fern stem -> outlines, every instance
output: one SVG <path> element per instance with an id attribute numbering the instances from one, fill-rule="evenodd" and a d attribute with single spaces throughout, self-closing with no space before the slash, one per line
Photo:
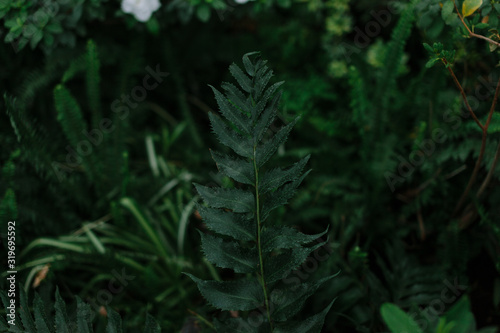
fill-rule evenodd
<path id="1" fill-rule="evenodd" d="M 264 294 L 266 310 L 268 320 L 271 328 L 271 332 L 273 331 L 273 327 L 270 314 L 269 297 L 268 299 L 267 286 L 265 280 L 264 274 L 263 259 L 261 241 L 261 229 L 260 212 L 259 189 L 259 181 L 258 170 L 256 160 L 256 145 L 254 145 L 253 150 L 253 161 L 255 176 L 255 186 L 256 208 L 257 230 L 257 243 L 259 255 L 260 275 L 261 273 L 262 286 Z"/>

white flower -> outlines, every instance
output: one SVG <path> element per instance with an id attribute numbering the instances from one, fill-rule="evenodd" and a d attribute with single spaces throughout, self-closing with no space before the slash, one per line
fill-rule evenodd
<path id="1" fill-rule="evenodd" d="M 132 14 L 138 21 L 143 22 L 147 22 L 150 18 L 152 13 L 160 8 L 160 4 L 159 0 L 122 0 L 121 8 L 123 12 Z"/>
<path id="2" fill-rule="evenodd" d="M 235 0 L 236 3 L 241 4 L 247 3 L 249 0 Z"/>

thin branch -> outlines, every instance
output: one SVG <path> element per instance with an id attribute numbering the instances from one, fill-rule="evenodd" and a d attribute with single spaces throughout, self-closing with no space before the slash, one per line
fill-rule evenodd
<path id="1" fill-rule="evenodd" d="M 472 224 L 472 223 L 476 218 L 478 214 L 476 209 L 473 204 L 469 204 L 464 210 L 464 212 L 461 216 L 458 225 L 460 230 L 464 230 L 465 229 Z"/>
<path id="2" fill-rule="evenodd" d="M 485 40 L 492 44 L 497 45 L 495 46 L 500 46 L 500 43 L 492 40 L 492 39 L 489 38 L 482 35 L 476 34 L 472 32 L 470 32 L 470 36 Z"/>
<path id="3" fill-rule="evenodd" d="M 492 165 L 486 177 L 476 195 L 479 199 L 486 189 L 492 179 L 494 172 L 500 156 L 500 143 L 499 143 L 493 160 Z M 462 213 L 461 218 L 459 225 L 460 229 L 462 230 L 468 227 L 477 216 L 477 211 L 473 205 L 469 204 L 464 210 L 464 213 Z"/>
<path id="4" fill-rule="evenodd" d="M 446 180 L 452 178 L 467 169 L 466 165 L 463 165 L 453 171 L 443 176 L 444 179 Z"/>
<path id="5" fill-rule="evenodd" d="M 500 142 L 499 142 L 493 161 L 489 171 L 486 177 L 478 191 L 476 195 L 479 198 L 484 192 L 487 187 L 491 181 L 498 162 L 500 155 Z"/>
<path id="6" fill-rule="evenodd" d="M 436 179 L 442 171 L 442 168 L 439 168 L 432 177 L 428 179 L 423 183 L 416 188 L 408 190 L 403 193 L 398 193 L 397 196 L 398 199 L 406 203 L 409 203 L 416 197 Z"/>
<path id="7" fill-rule="evenodd" d="M 424 223 L 422 215 L 421 208 L 419 208 L 417 212 L 417 217 L 419 225 L 420 233 L 420 237 L 421 241 L 425 241 L 426 237 L 426 232 Z"/>
<path id="8" fill-rule="evenodd" d="M 492 44 L 499 46 L 500 46 L 500 43 L 493 40 L 489 38 L 482 35 L 477 34 L 471 31 L 469 27 L 467 25 L 460 13 L 456 5 L 456 4 L 455 0 L 454 1 L 454 6 L 457 13 L 460 19 L 467 30 L 469 34 L 469 37 L 473 37 L 485 40 Z"/>
<path id="9" fill-rule="evenodd" d="M 492 103 L 489 113 L 488 118 L 484 127 L 484 132 L 487 132 L 487 130 L 490 124 L 496 105 L 497 101 L 500 91 L 500 80 L 499 78 L 495 92 L 495 94 Z"/>
<path id="10" fill-rule="evenodd" d="M 456 215 L 463 205 L 475 181 L 481 165 L 485 150 L 486 145 L 487 131 L 491 121 L 492 115 L 494 111 L 500 91 L 500 78 L 499 80 L 496 89 L 495 93 L 489 113 L 487 121 L 484 127 L 482 127 L 483 130 L 481 146 L 479 156 L 473 171 L 466 188 L 459 201 L 454 211 L 453 215 Z"/>
<path id="11" fill-rule="evenodd" d="M 458 80 L 456 76 L 448 62 L 444 59 L 443 58 L 443 62 L 450 73 L 456 85 L 460 91 L 460 92 L 468 110 L 474 120 L 482 130 L 485 127 L 482 125 L 472 109 L 469 104 L 464 90 Z"/>
<path id="12" fill-rule="evenodd" d="M 485 132 L 483 132 L 481 146 L 479 156 L 477 161 L 476 162 L 475 166 L 468 183 L 465 190 L 460 198 L 458 203 L 456 207 L 455 208 L 453 215 L 456 216 L 456 215 L 461 208 L 467 198 L 468 195 L 475 181 L 480 168 L 481 163 L 483 158 L 486 144 L 486 136 Z"/>

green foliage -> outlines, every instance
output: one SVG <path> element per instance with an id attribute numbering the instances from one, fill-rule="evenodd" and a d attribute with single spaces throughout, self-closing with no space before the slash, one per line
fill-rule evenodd
<path id="1" fill-rule="evenodd" d="M 101 106 L 100 103 L 101 99 L 99 95 L 100 93 L 100 77 L 99 73 L 100 69 L 100 61 L 97 52 L 97 48 L 95 43 L 90 39 L 87 44 L 86 63 L 86 89 L 88 96 L 89 108 L 92 112 L 92 127 L 97 129 L 102 118 Z"/>
<path id="2" fill-rule="evenodd" d="M 327 231 L 317 235 L 308 236 L 290 228 L 279 226 L 269 218 L 273 210 L 287 203 L 308 172 L 301 174 L 309 156 L 286 169 L 275 169 L 263 171 L 262 167 L 286 140 L 296 120 L 286 125 L 266 139 L 266 134 L 276 117 L 281 93 L 276 91 L 282 82 L 266 87 L 273 73 L 266 65 L 267 61 L 258 57 L 253 62 L 250 58 L 255 52 L 246 54 L 242 57 L 246 73 L 233 63 L 229 69 L 243 91 L 229 83 L 222 84 L 225 95 L 212 87 L 222 115 L 229 121 L 229 125 L 216 115 L 210 114 L 212 128 L 222 144 L 232 149 L 239 157 L 211 152 L 220 172 L 240 183 L 241 187 L 235 188 L 207 187 L 195 183 L 196 189 L 208 207 L 200 207 L 199 212 L 209 229 L 222 235 L 229 236 L 233 241 L 217 235 L 205 234 L 201 231 L 202 248 L 209 261 L 221 268 L 231 269 L 236 273 L 248 273 L 248 275 L 233 281 L 205 281 L 188 274 L 198 286 L 201 293 L 210 304 L 221 310 L 248 311 L 264 306 L 265 312 L 260 327 L 252 327 L 243 316 L 215 326 L 222 332 L 244 331 L 249 332 L 320 332 L 326 315 L 332 303 L 320 313 L 303 321 L 295 322 L 290 321 L 303 306 L 305 299 L 333 276 L 325 278 L 314 284 L 303 284 L 295 291 L 283 282 L 292 271 L 305 261 L 309 254 L 327 242 L 311 245 L 315 239 L 324 235 Z"/>
<path id="3" fill-rule="evenodd" d="M 30 313 L 27 295 L 21 287 L 20 292 L 20 303 L 21 307 L 19 315 L 20 319 L 16 318 L 15 324 L 7 323 L 3 316 L 0 320 L 0 332 L 27 333 L 65 333 L 80 332 L 93 333 L 94 331 L 92 324 L 95 316 L 89 304 L 84 303 L 78 296 L 76 297 L 77 305 L 76 312 L 68 315 L 66 304 L 60 295 L 57 288 L 55 295 L 55 303 L 48 305 L 36 292 L 33 302 L 32 313 Z M 122 324 L 120 315 L 110 307 L 106 308 L 108 319 L 106 333 L 123 333 Z M 161 333 L 160 327 L 150 315 L 147 315 L 143 333 Z M 1 293 L 0 296 L 5 309 L 9 305 L 9 301 L 5 293 Z M 54 315 L 52 311 L 52 305 L 55 311 Z"/>
<path id="4" fill-rule="evenodd" d="M 447 67 L 454 63 L 455 54 L 455 50 L 451 51 L 444 50 L 442 43 L 434 43 L 432 47 L 429 44 L 425 43 L 423 44 L 425 48 L 429 53 L 431 58 L 427 63 L 425 67 L 430 68 L 438 61 L 442 61 L 445 65 Z"/>
<path id="5" fill-rule="evenodd" d="M 500 296 L 499 168 L 496 164 L 500 125 L 497 111 L 493 112 L 485 141 L 483 132 L 464 107 L 459 82 L 481 124 L 487 123 L 497 78 L 500 4 L 495 1 L 439 1 L 262 0 L 245 3 L 199 0 L 162 2 L 162 6 L 144 23 L 120 10 L 120 1 L 15 1 L 0 1 L 1 26 L 5 27 L 0 55 L 5 68 L 0 73 L 5 106 L 0 111 L 1 144 L 0 220 L 17 222 L 18 281 L 26 291 L 34 287 L 45 301 L 57 285 L 74 292 L 88 301 L 112 279 L 111 270 L 124 268 L 137 278 L 108 304 L 127 319 L 123 331 L 141 332 L 145 315 L 150 312 L 167 332 L 199 332 L 215 328 L 223 332 L 248 332 L 269 330 L 261 272 L 263 266 L 274 331 L 318 331 L 324 321 L 323 332 L 385 332 L 387 328 L 379 311 L 386 302 L 399 307 L 418 322 L 437 308 L 445 280 L 465 282 L 478 328 L 499 323 L 498 308 Z M 225 66 L 248 50 L 259 48 L 267 55 L 287 85 L 273 84 L 271 71 L 259 73 L 260 81 L 256 82 L 254 55 L 244 59 L 242 68 Z M 105 117 L 116 126 L 84 157 L 85 142 Z M 445 304 L 442 312 L 432 318 L 432 332 L 452 332 L 459 327 L 444 316 L 453 304 Z M 140 102 L 125 96 L 141 96 L 141 84 L 157 85 L 146 67 L 171 73 Z M 477 164 L 476 177 L 459 213 L 453 212 Z M 257 245 L 256 197 L 260 204 L 262 266 Z M 205 296 L 221 307 L 204 306 L 195 283 L 181 272 L 189 272 Z M 208 82 L 229 81 L 233 73 L 237 82 L 223 83 L 221 91 L 201 88 Z M 328 225 L 329 247 L 314 242 Z M 61 6 L 51 16 L 34 20 L 56 2 Z M 217 151 L 203 152 L 217 140 L 228 143 Z M 473 6 L 464 20 L 472 35 L 460 20 L 464 4 Z M 259 170 L 259 197 L 254 196 L 256 176 L 253 157 Z M 97 333 L 105 332 L 105 320 L 98 320 L 93 327 Z M 4 224 L 0 223 L 1 247 L 6 245 Z M 277 117 L 286 125 L 281 133 L 273 121 Z M 33 317 L 33 325 L 43 327 L 43 316 Z M 314 169 L 296 192 L 307 171 L 306 164 Z M 215 161 L 220 172 L 207 172 Z M 249 310 L 225 312 L 233 306 Z M 306 258 L 284 279 L 279 278 Z M 222 115 L 210 112 L 220 104 Z M 334 307 L 324 309 L 335 295 Z M 470 316 L 463 313 L 464 323 L 471 323 Z M 259 144 L 254 158 L 254 137 Z M 215 134 L 209 132 L 207 114 Z M 2 273 L 0 289 L 7 284 Z M 273 112 L 281 100 L 280 114 Z"/>
<path id="6" fill-rule="evenodd" d="M 419 328 L 417 323 L 396 305 L 390 303 L 386 303 L 382 305 L 380 310 L 382 317 L 389 328 L 391 332 L 396 333 L 403 332 L 422 333 L 422 330 Z"/>
<path id="7" fill-rule="evenodd" d="M 198 198 L 190 191 L 193 174 L 174 160 L 178 150 L 177 144 L 183 137 L 186 123 L 174 121 L 167 126 L 163 122 L 158 134 L 151 134 L 149 127 L 137 137 L 126 116 L 123 120 L 109 109 L 101 109 L 102 114 L 96 113 L 92 106 L 103 105 L 111 98 L 118 98 L 121 93 L 128 93 L 144 70 L 140 51 L 135 52 L 136 58 L 123 60 L 126 67 L 111 85 L 103 84 L 101 73 L 109 69 L 109 49 L 98 47 L 97 42 L 89 41 L 86 46 L 74 59 L 59 59 L 60 65 L 55 67 L 49 64 L 26 78 L 16 97 L 6 96 L 7 110 L 10 121 L 3 124 L 8 130 L 2 132 L 2 140 L 13 144 L 8 163 L 2 165 L 2 172 L 0 213 L 5 221 L 16 220 L 20 221 L 16 237 L 20 262 L 20 278 L 26 290 L 33 286 L 37 276 L 44 268 L 50 271 L 43 284 L 67 284 L 83 298 L 94 297 L 93 289 L 102 287 L 111 270 L 125 267 L 136 275 L 140 275 L 140 282 L 148 287 L 139 292 L 133 287 L 115 300 L 117 308 L 134 318 L 128 324 L 128 329 L 140 326 L 136 318 L 144 314 L 143 304 L 153 299 L 149 310 L 162 320 L 162 327 L 171 329 L 182 324 L 184 309 L 179 308 L 178 298 L 197 292 L 190 281 L 180 274 L 182 270 L 193 269 L 193 259 L 201 257 L 190 249 L 191 236 L 186 232 Z M 94 136 L 96 144 L 92 143 L 90 154 L 77 153 L 83 141 L 90 142 L 84 131 Z M 91 134 L 101 130 L 99 124 L 103 118 L 111 119 L 114 129 L 107 133 Z M 67 278 L 63 273 L 67 269 L 79 271 L 82 279 Z M 197 274 L 213 267 L 209 263 L 194 268 Z M 48 102 L 48 110 L 38 104 L 46 95 Z M 128 297 L 134 300 L 124 307 L 122 299 Z M 34 103 L 37 113 L 30 113 Z"/>
<path id="8" fill-rule="evenodd" d="M 399 73 L 398 67 L 403 56 L 405 46 L 410 36 L 411 29 L 412 29 L 415 17 L 414 14 L 414 6 L 419 1 L 410 1 L 399 19 L 397 24 L 392 32 L 390 41 L 384 55 L 383 63 L 386 64 L 379 74 L 377 85 L 377 91 L 376 96 L 380 96 L 381 100 L 380 104 L 380 109 L 377 114 L 382 113 L 381 117 L 376 115 L 385 123 L 387 115 L 383 114 L 388 107 L 388 104 L 393 97 L 392 92 L 395 90 L 396 78 Z M 380 128 L 383 125 L 375 119 L 374 125 L 376 130 Z"/>
<path id="9" fill-rule="evenodd" d="M 392 333 L 398 333 L 403 332 L 414 333 L 464 333 L 469 332 L 492 333 L 497 332 L 497 328 L 493 327 L 488 327 L 481 329 L 477 329 L 475 320 L 471 310 L 470 300 L 465 295 L 444 314 L 431 323 L 424 321 L 429 317 L 415 321 L 415 313 L 411 316 L 392 303 L 384 303 L 380 309 L 381 315 L 385 323 Z M 421 312 L 428 311 L 426 309 Z"/>

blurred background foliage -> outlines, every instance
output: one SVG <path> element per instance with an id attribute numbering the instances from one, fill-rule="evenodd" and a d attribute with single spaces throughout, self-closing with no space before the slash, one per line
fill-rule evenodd
<path id="1" fill-rule="evenodd" d="M 438 60 L 434 67 L 426 66 L 430 57 L 422 43 L 434 44 L 454 55 L 452 66 L 479 119 L 485 123 L 499 77 L 497 50 L 484 40 L 469 38 L 450 1 L 259 0 L 255 1 L 193 0 L 164 0 L 145 23 L 121 9 L 120 0 L 1 0 L 0 90 L 4 99 L 0 109 L 0 139 L 2 248 L 5 248 L 6 221 L 17 220 L 18 283 L 29 293 L 36 291 L 48 301 L 58 285 L 62 297 L 71 301 L 73 294 L 94 305 L 96 332 L 103 332 L 106 314 L 101 306 L 109 305 L 124 317 L 124 328 L 137 333 L 147 313 L 153 314 L 165 332 L 208 332 L 202 318 L 214 312 L 200 297 L 194 285 L 181 271 L 193 272 L 199 277 L 219 279 L 220 272 L 202 257 L 197 229 L 205 230 L 194 205 L 199 201 L 191 182 L 232 185 L 215 170 L 207 148 L 219 146 L 209 128 L 208 115 L 217 105 L 207 85 L 229 80 L 226 67 L 246 52 L 260 50 L 275 72 L 275 81 L 285 80 L 280 119 L 281 124 L 303 115 L 287 143 L 278 150 L 283 163 L 311 154 L 312 171 L 289 206 L 276 212 L 273 218 L 309 233 L 319 233 L 329 224 L 330 256 L 313 268 L 321 276 L 341 272 L 310 300 L 303 316 L 317 312 L 337 296 L 325 324 L 324 332 L 379 332 L 387 330 L 380 311 L 383 303 L 393 303 L 407 312 L 428 310 L 455 281 L 467 286 L 458 296 L 465 296 L 477 327 L 500 325 L 500 170 L 490 171 L 500 139 L 500 116 L 494 111 L 477 180 L 463 210 L 453 212 L 476 164 L 482 142 L 481 131 L 465 110 L 461 96 L 446 68 Z M 486 0 L 468 19 L 474 31 L 498 42 L 500 3 Z M 110 300 L 98 297 L 99 291 L 107 289 L 114 272 L 123 270 L 135 278 Z M 473 195 L 490 173 L 490 179 L 481 197 Z M 158 83 L 154 89 L 143 89 L 148 74 L 147 84 Z M 0 288 L 7 287 L 4 273 Z M 436 128 L 445 139 L 436 139 Z"/>

